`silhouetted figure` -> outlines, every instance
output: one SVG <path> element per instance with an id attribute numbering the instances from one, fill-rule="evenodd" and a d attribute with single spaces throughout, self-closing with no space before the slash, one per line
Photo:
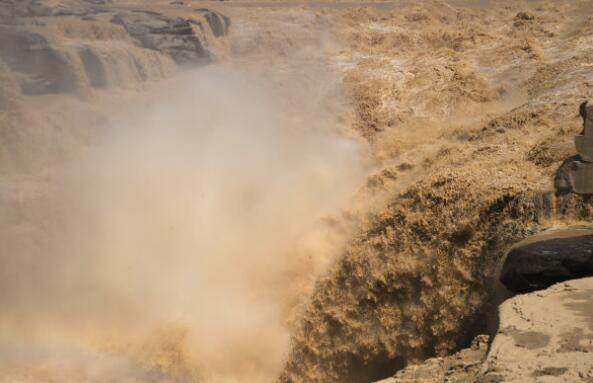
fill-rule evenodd
<path id="1" fill-rule="evenodd" d="M 580 116 L 582 117 L 583 121 L 583 129 L 581 133 L 579 134 L 584 135 L 585 133 L 585 128 L 587 116 L 587 107 L 588 101 L 584 101 L 584 102 L 580 104 L 579 109 Z"/>

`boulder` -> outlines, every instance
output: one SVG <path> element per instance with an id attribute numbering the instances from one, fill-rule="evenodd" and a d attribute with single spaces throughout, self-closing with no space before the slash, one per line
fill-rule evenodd
<path id="1" fill-rule="evenodd" d="M 556 283 L 572 279 L 593 276 L 593 230 L 586 228 L 571 228 L 563 230 L 557 230 L 534 236 L 517 245 L 509 252 L 502 269 L 500 280 L 510 291 L 517 293 L 524 293 L 544 289 Z"/>

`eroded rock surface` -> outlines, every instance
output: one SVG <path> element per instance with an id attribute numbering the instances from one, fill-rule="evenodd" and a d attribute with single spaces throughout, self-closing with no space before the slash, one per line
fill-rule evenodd
<path id="1" fill-rule="evenodd" d="M 504 303 L 500 308 L 500 327 L 492 345 L 483 369 L 483 373 L 477 381 L 482 382 L 593 382 L 593 278 L 585 278 L 557 284 L 546 290 L 518 296 Z"/>
<path id="2" fill-rule="evenodd" d="M 75 74 L 67 56 L 52 47 L 47 39 L 40 34 L 21 29 L 0 25 L 0 57 L 19 75 L 22 89 L 25 94 L 32 94 L 55 93 L 74 90 L 76 86 Z"/>
<path id="3" fill-rule="evenodd" d="M 500 326 L 488 352 L 486 337 L 479 336 L 470 347 L 448 357 L 429 359 L 421 364 L 410 366 L 398 372 L 394 377 L 383 380 L 379 383 L 474 383 L 581 382 L 593 382 L 593 277 L 560 283 L 542 291 L 517 296 L 503 303 L 500 307 Z"/>
<path id="4" fill-rule="evenodd" d="M 119 13 L 113 17 L 112 22 L 123 26 L 138 43 L 143 47 L 165 53 L 170 56 L 179 64 L 195 64 L 206 63 L 210 61 L 210 54 L 204 47 L 195 34 L 189 21 L 181 18 L 175 18 L 169 17 L 150 11 L 137 11 L 131 12 Z"/>
<path id="5" fill-rule="evenodd" d="M 210 10 L 205 8 L 200 8 L 195 10 L 203 14 L 215 37 L 225 36 L 228 32 L 231 23 L 230 18 L 219 13 Z"/>

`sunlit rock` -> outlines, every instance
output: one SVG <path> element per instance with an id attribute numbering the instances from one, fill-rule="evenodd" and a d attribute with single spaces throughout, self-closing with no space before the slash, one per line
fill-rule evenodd
<path id="1" fill-rule="evenodd" d="M 572 192 L 580 194 L 593 194 L 593 106 L 586 106 L 585 102 L 581 107 L 581 112 L 584 122 L 584 128 L 581 134 L 575 136 L 575 144 L 578 155 L 570 158 L 565 161 L 558 170 L 555 181 L 556 188 L 560 193 Z"/>

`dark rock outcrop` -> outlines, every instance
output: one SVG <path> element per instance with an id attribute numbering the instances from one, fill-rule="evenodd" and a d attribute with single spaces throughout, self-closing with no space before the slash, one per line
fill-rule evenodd
<path id="1" fill-rule="evenodd" d="M 517 293 L 524 293 L 544 289 L 556 283 L 564 281 L 593 275 L 593 230 L 581 229 L 573 229 L 552 232 L 534 236 L 514 247 L 508 255 L 501 272 L 500 281 L 511 291 Z"/>
<path id="2" fill-rule="evenodd" d="M 122 12 L 117 14 L 112 18 L 112 22 L 123 26 L 130 35 L 144 48 L 156 50 L 171 56 L 177 64 L 186 65 L 191 65 L 207 63 L 211 60 L 210 54 L 203 46 L 199 39 L 194 33 L 192 28 L 190 22 L 182 18 L 170 17 L 155 12 L 147 11 L 133 11 L 131 12 Z"/>
<path id="3" fill-rule="evenodd" d="M 76 80 L 67 58 L 60 52 L 52 48 L 46 39 L 39 34 L 21 29 L 5 26 L 0 26 L 0 58 L 15 72 L 19 73 L 19 82 L 24 94 L 40 94 L 66 92 L 73 90 L 76 86 Z"/>
<path id="4" fill-rule="evenodd" d="M 82 62 L 88 79 L 91 86 L 97 88 L 104 88 L 108 85 L 106 69 L 100 57 L 98 57 L 97 53 L 88 47 L 85 47 L 79 50 L 79 55 Z"/>
<path id="5" fill-rule="evenodd" d="M 195 10 L 203 14 L 211 30 L 215 37 L 219 37 L 226 36 L 230 27 L 230 18 L 219 13 L 215 11 L 210 10 L 206 8 L 199 8 Z"/>

